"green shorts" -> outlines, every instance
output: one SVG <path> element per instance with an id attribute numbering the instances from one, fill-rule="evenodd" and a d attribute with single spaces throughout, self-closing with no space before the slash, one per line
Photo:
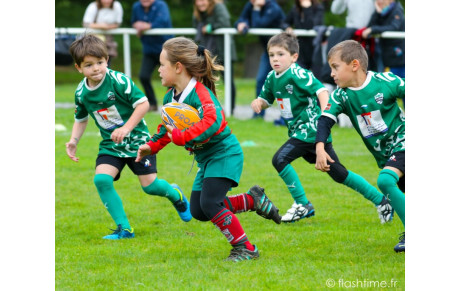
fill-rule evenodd
<path id="1" fill-rule="evenodd" d="M 233 181 L 232 187 L 238 186 L 243 168 L 244 154 L 238 141 L 233 134 L 222 143 L 224 145 L 218 145 L 222 148 L 212 154 L 212 156 L 203 161 L 197 163 L 198 171 L 193 184 L 192 191 L 201 191 L 203 182 L 204 179 L 210 177 L 226 178 Z"/>

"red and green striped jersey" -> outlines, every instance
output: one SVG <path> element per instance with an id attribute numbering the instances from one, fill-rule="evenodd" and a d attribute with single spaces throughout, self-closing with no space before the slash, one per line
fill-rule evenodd
<path id="1" fill-rule="evenodd" d="M 174 102 L 185 103 L 197 109 L 200 115 L 201 120 L 190 127 L 182 131 L 185 139 L 185 148 L 194 152 L 198 162 L 208 157 L 221 148 L 221 146 L 227 146 L 224 140 L 231 135 L 231 130 L 228 126 L 225 118 L 224 111 L 216 96 L 212 92 L 212 91 L 194 78 L 192 78 L 180 96 L 179 100 L 173 99 L 174 95 L 174 89 L 169 90 L 164 97 L 163 104 Z M 167 134 L 166 128 L 161 124 L 158 133 L 151 138 L 154 143 Z"/>

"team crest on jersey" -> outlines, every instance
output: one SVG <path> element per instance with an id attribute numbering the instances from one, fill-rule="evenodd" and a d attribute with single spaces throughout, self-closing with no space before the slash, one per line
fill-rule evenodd
<path id="1" fill-rule="evenodd" d="M 383 102 L 383 93 L 377 93 L 374 97 L 376 101 L 378 104 L 382 104 Z"/>
<path id="2" fill-rule="evenodd" d="M 107 95 L 107 99 L 110 101 L 114 101 L 115 99 L 115 94 L 111 91 L 109 91 Z"/>
<path id="3" fill-rule="evenodd" d="M 293 85 L 289 84 L 285 86 L 286 89 L 289 94 L 292 94 L 293 92 Z"/>

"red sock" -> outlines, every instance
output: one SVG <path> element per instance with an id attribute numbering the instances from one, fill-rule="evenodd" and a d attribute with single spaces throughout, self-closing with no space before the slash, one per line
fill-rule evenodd
<path id="1" fill-rule="evenodd" d="M 246 248 L 252 251 L 254 250 L 254 246 L 250 243 L 239 221 L 233 213 L 227 209 L 223 209 L 211 220 L 215 226 L 219 228 L 222 233 L 226 237 L 228 241 L 232 246 L 244 244 Z"/>
<path id="2" fill-rule="evenodd" d="M 228 209 L 234 213 L 246 212 L 246 211 L 250 210 L 254 210 L 254 204 L 253 197 L 251 196 L 246 193 L 236 195 L 224 198 L 224 203 L 227 209 Z"/>

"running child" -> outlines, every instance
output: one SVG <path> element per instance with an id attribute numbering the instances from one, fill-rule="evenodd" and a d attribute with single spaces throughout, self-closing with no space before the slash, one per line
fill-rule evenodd
<path id="1" fill-rule="evenodd" d="M 316 168 L 329 173 L 338 161 L 325 150 L 325 145 L 332 127 L 337 120 L 337 116 L 342 112 L 349 116 L 354 127 L 361 137 L 369 151 L 373 154 L 378 166 L 381 170 L 377 180 L 378 186 L 405 225 L 405 159 L 405 115 L 397 103 L 397 98 L 405 98 L 405 80 L 392 73 L 378 73 L 367 71 L 368 63 L 368 57 L 365 50 L 358 42 L 351 40 L 346 40 L 334 46 L 328 53 L 328 62 L 331 69 L 331 75 L 339 88 L 332 93 L 326 108 L 318 121 L 318 130 L 316 140 L 316 149 L 317 155 Z M 393 248 L 397 252 L 405 252 L 405 231 L 400 235 L 400 242 Z"/>
<path id="2" fill-rule="evenodd" d="M 194 154 L 199 169 L 193 183 L 190 201 L 191 205 L 191 213 L 194 218 L 201 221 L 211 221 L 222 233 L 231 245 L 232 249 L 229 256 L 226 260 L 237 261 L 255 259 L 259 257 L 258 248 L 250 242 L 238 219 L 234 214 L 245 211 L 255 211 L 264 218 L 271 219 L 279 224 L 281 219 L 277 209 L 264 192 L 263 188 L 255 185 L 246 193 L 228 197 L 226 195 L 230 188 L 238 186 L 243 166 L 243 152 L 237 138 L 232 134 L 225 118 L 223 109 L 216 96 L 215 83 L 219 78 L 212 73 L 223 70 L 223 66 L 216 64 L 209 50 L 197 45 L 189 39 L 182 37 L 176 37 L 165 42 L 160 57 L 160 66 L 159 71 L 163 87 L 172 87 L 164 97 L 163 104 L 174 102 L 185 103 L 199 110 L 201 120 L 187 129 L 181 130 L 169 128 L 172 133 L 168 133 L 166 126 L 160 125 L 158 131 L 147 144 L 143 145 L 139 148 L 137 162 L 146 155 L 158 153 L 162 148 L 172 141 L 175 145 L 182 146 Z"/>
<path id="3" fill-rule="evenodd" d="M 289 138 L 273 156 L 272 163 L 287 187 L 294 200 L 293 205 L 282 218 L 282 222 L 293 222 L 315 215 L 315 210 L 311 202 L 307 199 L 305 191 L 295 170 L 291 165 L 292 161 L 301 157 L 311 164 L 315 163 L 316 159 L 315 143 L 317 126 L 317 121 L 326 105 L 329 98 L 327 90 L 319 80 L 315 78 L 312 72 L 299 66 L 296 62 L 298 57 L 299 46 L 296 37 L 292 34 L 284 32 L 274 36 L 269 40 L 267 48 L 271 65 L 273 69 L 268 75 L 263 88 L 258 98 L 251 103 L 253 110 L 258 113 L 276 101 L 281 112 L 281 116 L 287 125 Z M 379 191 L 360 176 L 348 170 L 340 163 L 331 143 L 331 136 L 326 136 L 325 150 L 337 161 L 331 165 L 331 170 L 327 172 L 334 181 L 345 185 L 360 193 L 377 207 L 377 211 L 382 224 L 392 219 L 392 209 L 388 201 Z"/>
<path id="4" fill-rule="evenodd" d="M 108 55 L 105 43 L 94 35 L 85 35 L 73 43 L 70 48 L 70 52 L 75 62 L 76 69 L 85 76 L 78 86 L 75 93 L 75 119 L 70 140 L 66 144 L 67 155 L 75 162 L 80 161 L 76 154 L 77 146 L 88 124 L 89 116 L 94 119 L 96 125 L 99 129 L 102 139 L 99 145 L 99 151 L 96 161 L 94 182 L 103 204 L 110 214 L 115 223 L 116 227 L 113 233 L 102 238 L 107 239 L 134 238 L 134 230 L 130 225 L 122 204 L 121 199 L 114 187 L 113 182 L 118 180 L 125 165 L 129 167 L 133 173 L 137 175 L 143 190 L 147 194 L 165 197 L 170 200 L 177 211 L 181 219 L 186 222 L 192 220 L 189 203 L 178 186 L 157 178 L 156 155 L 150 155 L 135 163 L 138 147 L 146 142 L 150 136 L 145 122 L 143 118 L 150 107 L 146 97 L 130 79 L 122 73 L 107 68 Z"/>

